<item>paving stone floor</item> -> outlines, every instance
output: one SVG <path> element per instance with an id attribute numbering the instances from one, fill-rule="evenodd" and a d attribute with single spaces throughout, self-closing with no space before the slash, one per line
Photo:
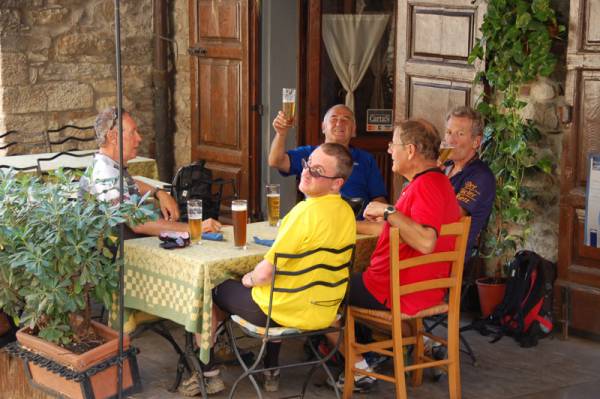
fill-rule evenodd
<path id="1" fill-rule="evenodd" d="M 555 338 L 542 339 L 537 347 L 524 349 L 507 337 L 494 344 L 489 344 L 489 338 L 472 331 L 465 334 L 477 354 L 478 361 L 475 367 L 466 356 L 461 356 L 461 379 L 464 399 L 595 399 L 600 398 L 600 342 L 571 337 L 565 341 Z M 176 355 L 167 342 L 153 333 L 147 332 L 133 342 L 142 351 L 138 357 L 144 387 L 144 391 L 133 396 L 134 398 L 165 399 L 183 398 L 181 394 L 168 392 L 167 388 L 172 382 L 175 375 Z M 307 369 L 289 369 L 282 372 L 280 392 L 263 396 L 268 399 L 294 395 L 300 390 Z M 445 376 L 438 382 L 426 377 L 422 387 L 409 388 L 409 399 L 447 398 L 447 380 Z M 317 372 L 311 381 L 307 398 L 335 398 L 334 391 L 324 386 L 324 372 Z M 380 381 L 374 391 L 368 394 L 358 394 L 354 397 L 384 399 L 396 397 L 391 384 Z M 295 359 L 305 355 L 301 343 L 289 343 L 282 348 L 282 359 Z M 222 366 L 222 374 L 228 389 L 241 371 L 241 367 L 232 364 Z M 235 398 L 253 398 L 257 396 L 248 382 L 243 382 L 236 392 Z M 179 342 L 183 341 L 183 330 L 172 324 L 172 331 Z M 226 392 L 210 397 L 218 399 L 229 397 Z M 249 342 L 250 347 L 258 347 L 257 343 Z"/>

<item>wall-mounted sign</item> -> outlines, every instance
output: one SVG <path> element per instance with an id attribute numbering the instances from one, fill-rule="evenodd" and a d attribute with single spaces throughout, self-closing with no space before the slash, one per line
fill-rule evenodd
<path id="1" fill-rule="evenodd" d="M 367 119 L 366 132 L 393 132 L 393 109 L 367 109 Z"/>
<path id="2" fill-rule="evenodd" d="M 592 154 L 589 159 L 589 173 L 586 195 L 585 237 L 584 244 L 591 247 L 600 248 L 600 179 L 600 154 Z"/>

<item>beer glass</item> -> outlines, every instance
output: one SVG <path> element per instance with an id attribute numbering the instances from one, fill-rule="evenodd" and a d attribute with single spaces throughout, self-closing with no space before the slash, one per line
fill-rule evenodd
<path id="1" fill-rule="evenodd" d="M 202 237 L 202 200 L 198 199 L 192 199 L 187 201 L 188 222 L 190 233 L 190 239 L 192 244 L 200 244 Z"/>
<path id="2" fill-rule="evenodd" d="M 283 88 L 282 93 L 282 98 L 283 112 L 286 118 L 289 122 L 293 121 L 295 117 L 296 93 L 296 89 L 290 88 Z"/>
<path id="3" fill-rule="evenodd" d="M 247 200 L 233 200 L 231 206 L 233 223 L 234 237 L 234 246 L 239 249 L 246 249 L 246 230 L 248 214 L 247 213 Z"/>
<path id="4" fill-rule="evenodd" d="M 277 226 L 279 221 L 280 215 L 280 184 L 266 184 L 267 207 L 268 221 L 270 226 Z"/>
<path id="5" fill-rule="evenodd" d="M 445 141 L 442 141 L 440 147 L 440 154 L 438 160 L 439 163 L 442 164 L 446 161 L 455 147 Z"/>

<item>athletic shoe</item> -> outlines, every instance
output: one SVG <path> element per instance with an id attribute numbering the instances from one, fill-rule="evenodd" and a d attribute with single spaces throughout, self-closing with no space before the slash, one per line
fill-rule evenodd
<path id="1" fill-rule="evenodd" d="M 271 370 L 263 372 L 263 379 L 264 377 L 263 384 L 264 390 L 267 392 L 277 392 L 279 389 L 280 372 L 279 368 L 274 370 Z"/>

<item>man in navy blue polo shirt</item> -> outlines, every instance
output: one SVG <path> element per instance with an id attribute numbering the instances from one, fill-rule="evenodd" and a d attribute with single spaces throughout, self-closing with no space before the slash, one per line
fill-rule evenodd
<path id="1" fill-rule="evenodd" d="M 466 258 L 471 257 L 477 246 L 479 235 L 486 225 L 493 206 L 495 197 L 496 183 L 494 175 L 488 166 L 478 156 L 478 151 L 482 141 L 484 123 L 481 114 L 469 107 L 462 106 L 454 109 L 447 114 L 445 138 L 446 143 L 454 147 L 445 164 L 444 169 L 449 178 L 455 190 L 462 214 L 471 216 L 471 228 L 468 240 Z"/>
<path id="2" fill-rule="evenodd" d="M 364 204 L 373 201 L 386 202 L 387 193 L 383 179 L 373 156 L 365 151 L 349 146 L 351 139 L 354 135 L 356 128 L 354 113 L 344 105 L 338 104 L 330 108 L 324 116 L 322 127 L 326 143 L 337 143 L 346 147 L 350 150 L 354 163 L 352 173 L 340 191 L 344 198 L 361 198 Z M 284 113 L 280 111 L 272 123 L 276 133 L 272 141 L 268 160 L 270 167 L 276 167 L 283 176 L 295 175 L 299 177 L 302 172 L 302 159 L 307 159 L 317 146 L 302 146 L 285 152 L 285 145 L 286 136 L 294 121 L 286 118 Z"/>

